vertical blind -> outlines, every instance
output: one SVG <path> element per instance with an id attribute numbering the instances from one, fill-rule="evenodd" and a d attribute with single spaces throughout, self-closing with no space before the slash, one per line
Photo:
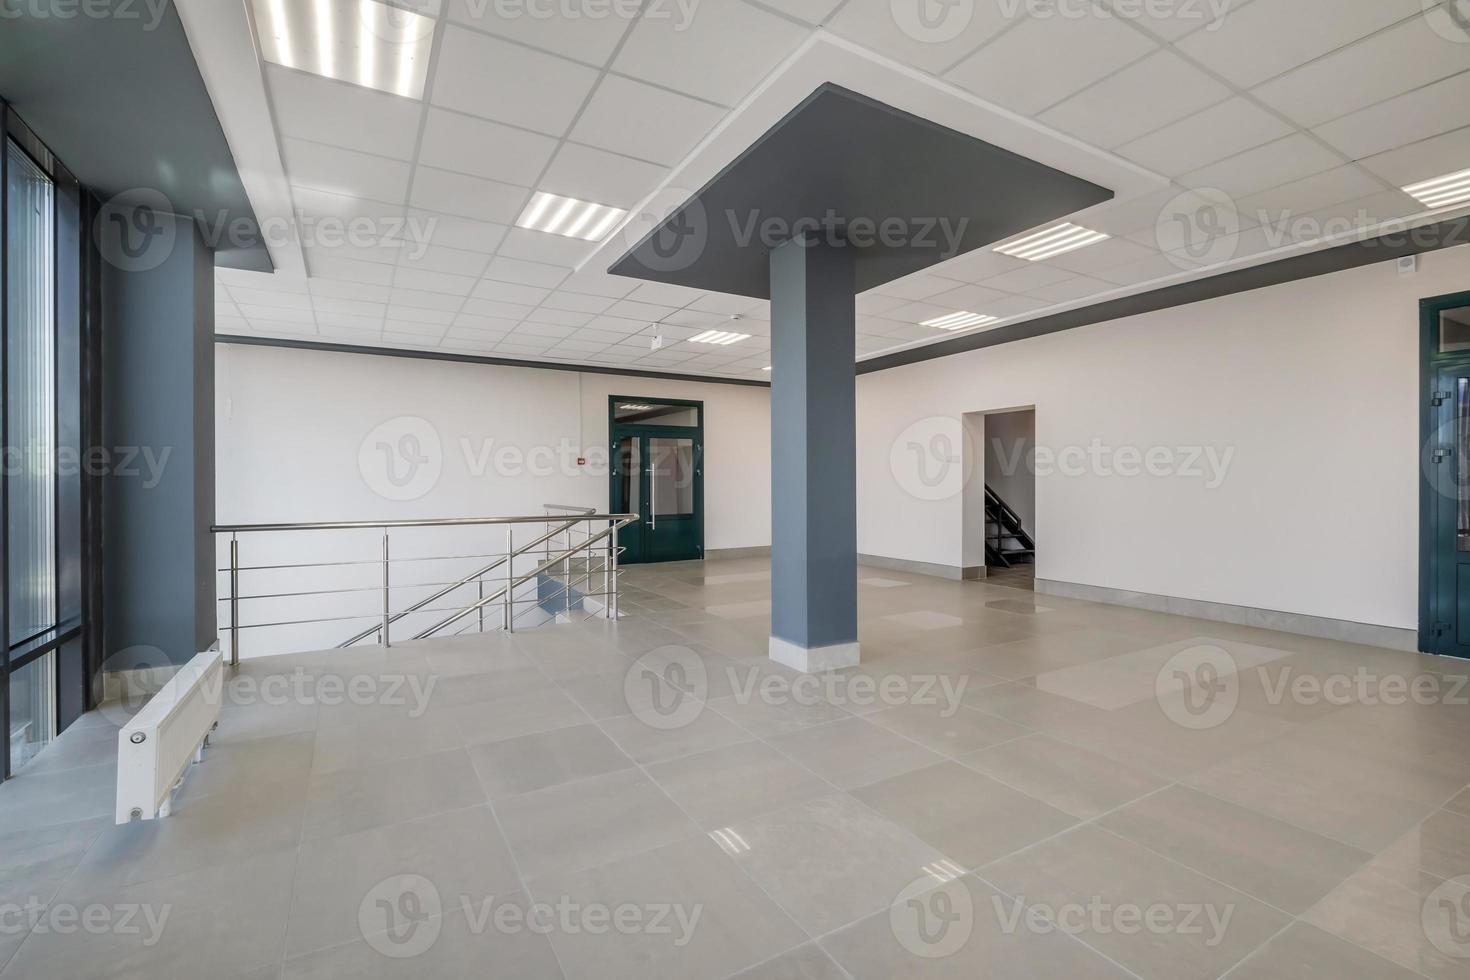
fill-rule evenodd
<path id="1" fill-rule="evenodd" d="M 9 496 L 7 603 L 11 644 L 22 642 L 56 625 L 56 358 L 54 290 L 54 190 L 51 180 L 14 141 L 7 140 L 7 356 L 7 419 L 5 473 Z"/>

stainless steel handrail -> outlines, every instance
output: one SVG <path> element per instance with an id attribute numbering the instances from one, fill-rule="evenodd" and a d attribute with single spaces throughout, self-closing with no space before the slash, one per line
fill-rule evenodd
<path id="1" fill-rule="evenodd" d="M 231 665 L 238 665 L 241 627 L 240 604 L 241 596 L 240 572 L 249 569 L 240 562 L 240 534 L 320 530 L 376 530 L 381 532 L 382 608 L 379 621 L 338 646 L 348 647 L 376 633 L 389 646 L 391 625 L 414 612 L 437 611 L 433 604 L 456 590 L 478 581 L 480 599 L 420 636 L 431 635 L 479 610 L 482 624 L 485 606 L 506 596 L 506 629 L 514 629 L 514 590 L 560 562 L 566 574 L 567 608 L 571 609 L 571 557 L 585 552 L 583 575 L 590 582 L 592 545 L 607 539 L 603 570 L 605 607 L 608 616 L 617 617 L 617 531 L 638 519 L 636 514 L 598 514 L 594 508 L 546 503 L 547 514 L 489 518 L 414 519 L 379 521 L 299 522 L 214 525 L 213 532 L 229 535 L 229 565 L 220 571 L 229 573 Z M 390 531 L 394 529 L 475 526 L 506 526 L 506 554 L 498 555 L 492 563 L 444 587 L 395 614 L 390 607 L 391 590 L 390 567 L 396 562 L 390 553 Z M 544 546 L 549 559 L 527 575 L 515 576 L 515 559 Z M 557 525 L 534 539 L 516 548 L 513 533 L 515 524 Z M 610 527 L 573 545 L 572 532 L 581 522 L 607 522 Z M 506 565 L 505 586 L 490 595 L 485 595 L 485 576 Z M 561 535 L 567 535 L 567 546 L 550 559 L 551 541 Z M 293 621 L 284 625 L 332 621 L 363 617 L 355 616 Z M 318 564 L 376 564 L 370 561 L 346 563 L 326 562 Z M 312 562 L 288 567 L 314 567 Z M 471 556 L 450 556 L 439 561 Z M 567 512 L 555 517 L 551 511 Z"/>
<path id="2" fill-rule="evenodd" d="M 471 583 L 509 562 L 515 557 L 517 553 L 513 552 L 497 559 L 489 565 L 476 571 L 449 585 L 388 618 L 385 625 L 390 625 L 411 614 L 420 610 L 454 591 Z M 560 525 L 521 549 L 531 548 L 567 531 L 583 518 L 579 518 Z M 382 631 L 380 625 L 374 625 L 338 645 L 338 649 L 350 647 L 371 635 Z"/>
<path id="3" fill-rule="evenodd" d="M 508 595 L 513 596 L 515 588 L 533 579 L 559 564 L 576 552 L 589 549 L 591 545 L 612 535 L 628 524 L 638 519 L 636 515 L 619 515 L 615 524 L 575 546 L 548 559 L 529 572 L 513 578 L 503 587 L 434 626 L 415 635 L 414 639 L 423 639 L 431 637 L 460 619 Z M 506 618 L 508 624 L 512 618 L 508 611 Z"/>

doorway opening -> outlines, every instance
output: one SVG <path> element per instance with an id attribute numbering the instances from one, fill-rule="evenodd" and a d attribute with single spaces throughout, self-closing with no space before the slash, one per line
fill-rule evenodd
<path id="1" fill-rule="evenodd" d="M 1034 406 L 968 414 L 964 418 L 966 442 L 974 462 L 965 491 L 965 563 L 967 567 L 983 566 L 987 582 L 1029 590 L 1034 588 L 1036 552 L 1035 421 Z"/>
<path id="2" fill-rule="evenodd" d="M 644 563 L 703 559 L 704 551 L 703 402 L 612 395 L 609 402 L 609 428 L 611 440 L 611 478 L 610 501 L 612 512 L 637 514 L 639 519 L 619 532 L 623 563 Z"/>
<path id="3" fill-rule="evenodd" d="M 1419 649 L 1425 653 L 1470 658 L 1470 292 L 1421 301 L 1420 600 Z"/>

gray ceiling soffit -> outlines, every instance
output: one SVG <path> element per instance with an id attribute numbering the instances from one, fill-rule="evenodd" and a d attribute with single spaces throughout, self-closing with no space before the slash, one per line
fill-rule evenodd
<path id="1" fill-rule="evenodd" d="M 1130 296 L 858 362 L 857 374 L 866 374 L 1112 320 L 1180 306 L 1461 245 L 1470 244 L 1470 216 L 1403 231 Z"/>
<path id="2" fill-rule="evenodd" d="M 176 10 L 170 0 L 65 4 L 22 5 L 0 2 L 0 94 L 59 159 L 104 202 L 115 197 L 196 218 L 207 242 L 216 246 L 216 265 L 269 273 L 274 268 L 258 232 L 258 224 Z"/>
<path id="3" fill-rule="evenodd" d="M 765 299 L 769 297 L 768 253 L 801 218 L 824 221 L 815 236 L 825 238 L 829 214 L 834 238 L 857 249 L 856 279 L 861 292 L 1112 198 L 1110 190 L 827 82 L 814 92 L 649 233 L 608 270 L 617 275 Z"/>
<path id="4" fill-rule="evenodd" d="M 443 361 L 459 363 L 641 378 L 768 388 L 768 382 L 697 375 L 681 374 L 541 361 L 522 360 L 456 353 L 447 351 L 349 345 L 326 342 L 220 334 L 215 337 L 215 344 L 254 346 Z"/>

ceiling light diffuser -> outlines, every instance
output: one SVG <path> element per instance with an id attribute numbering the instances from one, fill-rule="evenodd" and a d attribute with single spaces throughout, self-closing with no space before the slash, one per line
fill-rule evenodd
<path id="1" fill-rule="evenodd" d="M 1092 245 L 1107 239 L 1109 235 L 1065 222 L 1048 229 L 996 247 L 997 252 L 1030 261 L 1039 261 Z"/>
<path id="2" fill-rule="evenodd" d="M 1463 171 L 1404 187 L 1404 191 L 1431 209 L 1440 209 L 1470 202 L 1470 170 Z"/>
<path id="3" fill-rule="evenodd" d="M 958 330 L 998 322 L 1000 318 L 992 316 L 963 311 L 921 322 L 921 326 L 932 327 L 949 331 Z"/>
<path id="4" fill-rule="evenodd" d="M 601 241 L 628 212 L 624 209 L 567 198 L 545 192 L 537 192 L 515 224 L 521 228 L 590 241 Z"/>
<path id="5" fill-rule="evenodd" d="M 749 339 L 751 335 L 747 334 L 723 331 L 708 330 L 693 337 L 689 338 L 689 342 L 711 344 L 726 346 Z"/>
<path id="6" fill-rule="evenodd" d="M 429 15 L 375 0 L 252 0 L 262 56 L 267 62 L 413 99 L 422 99 L 438 4 L 427 5 Z"/>
<path id="7" fill-rule="evenodd" d="M 634 411 L 646 411 L 651 409 L 652 406 L 640 404 L 623 404 L 618 407 L 623 410 Z"/>

